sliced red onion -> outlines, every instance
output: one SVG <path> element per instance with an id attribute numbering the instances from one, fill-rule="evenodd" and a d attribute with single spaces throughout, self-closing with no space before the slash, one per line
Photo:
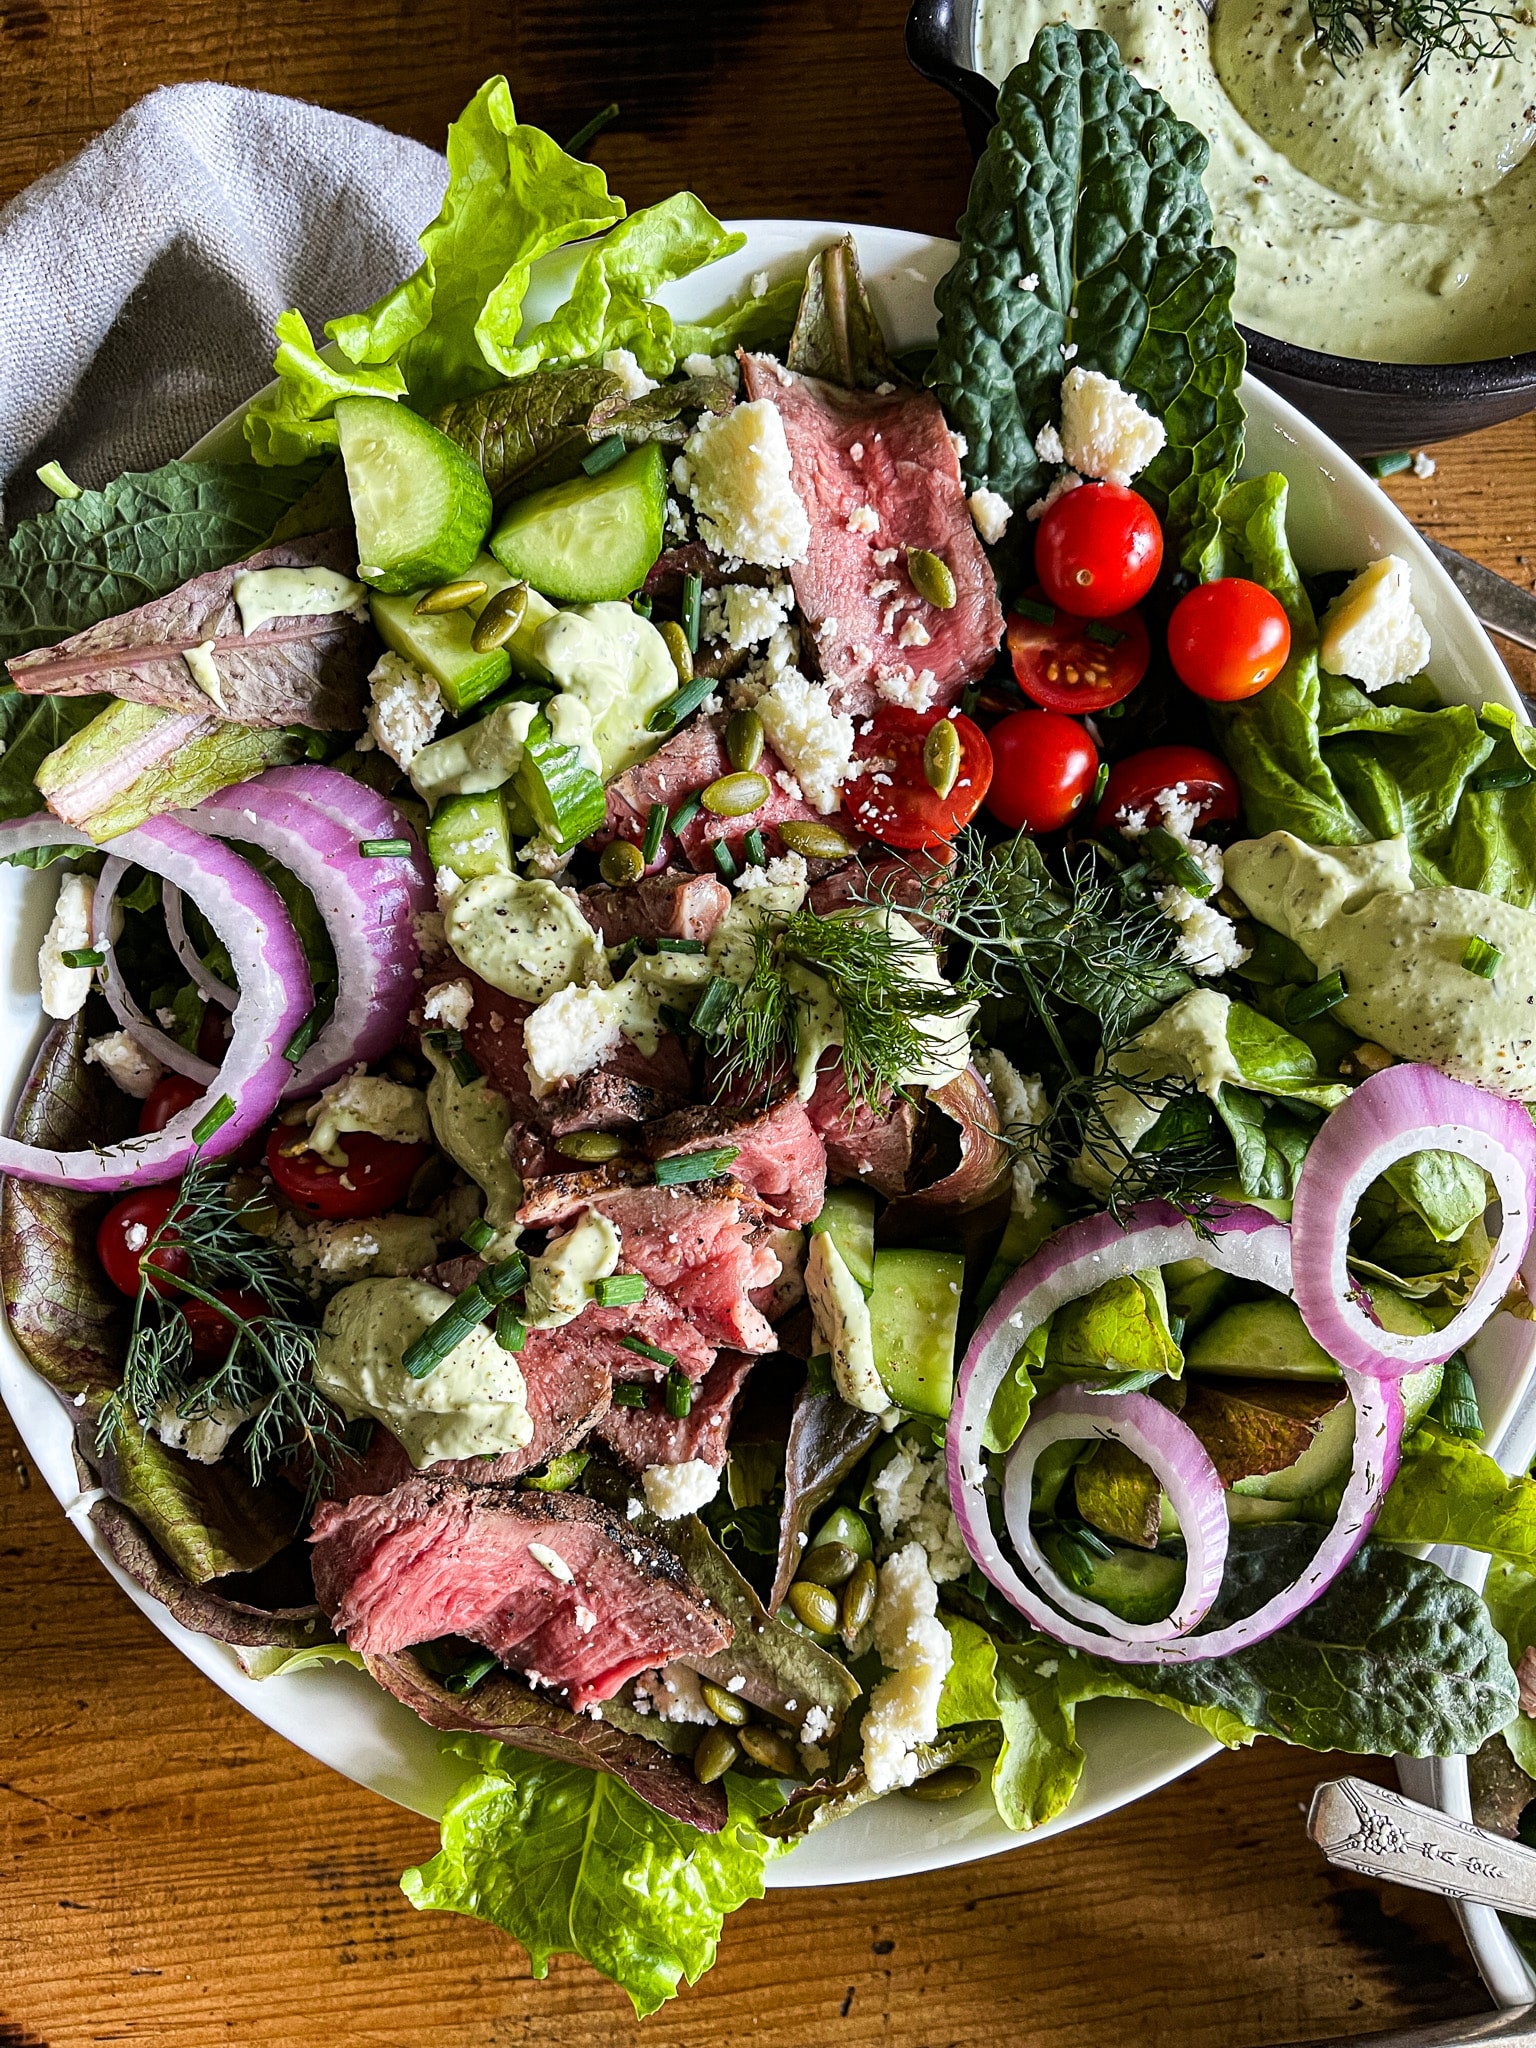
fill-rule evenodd
<path id="1" fill-rule="evenodd" d="M 174 951 L 195 986 L 206 1000 L 226 1009 L 233 1009 L 239 993 L 221 981 L 208 970 L 186 929 L 181 891 L 171 884 L 162 884 L 161 898 L 167 931 Z"/>
<path id="2" fill-rule="evenodd" d="M 322 766 L 276 768 L 212 796 L 183 818 L 195 830 L 261 847 L 288 870 L 312 893 L 337 959 L 338 993 L 334 1011 L 296 1068 L 288 1093 L 303 1094 L 324 1087 L 355 1065 L 382 1056 L 398 1042 L 419 989 L 420 954 L 412 919 L 434 903 L 430 866 L 408 821 L 397 808 L 348 776 Z M 364 856 L 359 845 L 375 839 L 405 841 L 411 850 L 404 856 Z"/>
<path id="3" fill-rule="evenodd" d="M 1525 1106 L 1445 1075 L 1428 1065 L 1402 1064 L 1368 1078 L 1328 1117 L 1309 1149 L 1295 1191 L 1292 1230 L 1295 1299 L 1312 1337 L 1340 1364 L 1371 1375 L 1399 1377 L 1451 1357 L 1486 1322 L 1513 1283 L 1530 1245 L 1536 1189 L 1536 1130 Z M 1368 1187 L 1399 1159 L 1428 1150 L 1448 1151 L 1470 1159 L 1492 1176 L 1500 1198 L 1502 1221 L 1494 1251 L 1468 1302 L 1446 1326 L 1414 1337 L 1387 1332 L 1369 1315 L 1362 1292 L 1348 1271 L 1348 1240 L 1358 1203 Z"/>
<path id="4" fill-rule="evenodd" d="M 99 1149 L 62 1153 L 0 1137 L 0 1172 L 28 1181 L 108 1192 L 175 1179 L 199 1152 L 208 1159 L 228 1155 L 262 1127 L 276 1107 L 292 1071 L 283 1053 L 313 1002 L 305 955 L 280 897 L 270 883 L 230 849 L 212 842 L 171 817 L 157 816 L 108 843 L 111 858 L 143 867 L 183 890 L 197 906 L 229 953 L 241 989 L 225 1059 L 203 1095 L 158 1132 Z M 44 846 L 94 844 L 86 836 L 47 813 L 0 823 L 0 856 Z M 197 1147 L 194 1130 L 225 1096 L 234 1104 L 233 1113 Z"/>
<path id="5" fill-rule="evenodd" d="M 1208 1611 L 1219 1584 L 1219 1563 L 1214 1576 L 1209 1457 L 1187 1426 L 1170 1413 L 1150 1427 L 1134 1396 L 1075 1396 L 1042 1403 L 1011 1454 L 1005 1480 L 1005 1516 L 1034 1581 L 1021 1578 L 993 1533 L 984 1492 L 983 1430 L 994 1399 L 1026 1336 L 1059 1307 L 1124 1274 L 1197 1256 L 1220 1270 L 1290 1295 L 1290 1232 L 1253 1207 L 1232 1207 L 1207 1218 L 1208 1237 L 1166 1203 L 1139 1205 L 1122 1229 L 1107 1213 L 1058 1231 L 1008 1283 L 978 1329 L 961 1368 L 947 1439 L 948 1478 L 955 1514 L 970 1554 L 991 1583 L 1033 1626 L 1057 1640 L 1118 1662 L 1197 1662 L 1227 1654 L 1285 1627 L 1326 1588 L 1362 1546 L 1397 1467 L 1403 1417 L 1397 1386 L 1345 1369 L 1344 1382 L 1357 1410 L 1352 1469 L 1337 1518 L 1308 1567 L 1293 1584 L 1245 1619 L 1202 1636 L 1188 1633 Z M 1112 1435 L 1126 1442 L 1186 1498 L 1195 1523 L 1185 1587 L 1176 1614 L 1160 1624 L 1131 1624 L 1070 1594 L 1044 1564 L 1027 1527 L 1030 1470 L 1045 1443 L 1070 1435 Z M 1146 1449 L 1131 1444 L 1126 1428 L 1140 1429 Z M 1081 1400 L 1094 1426 L 1074 1411 Z M 1091 1615 L 1093 1627 L 1071 1616 Z"/>
<path id="6" fill-rule="evenodd" d="M 145 1014 L 120 973 L 113 944 L 114 907 L 118 889 L 134 862 L 114 855 L 105 861 L 93 897 L 92 944 L 107 956 L 101 972 L 102 991 L 116 1018 L 134 1040 L 167 1067 L 205 1086 L 211 1083 L 218 1068 L 181 1043 Z M 162 901 L 179 892 L 162 882 Z M 230 1008 L 237 999 L 231 991 Z"/>

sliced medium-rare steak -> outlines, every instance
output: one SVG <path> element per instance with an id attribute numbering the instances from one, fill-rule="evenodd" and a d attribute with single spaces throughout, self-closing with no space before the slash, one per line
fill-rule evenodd
<path id="1" fill-rule="evenodd" d="M 884 395 L 849 390 L 786 370 L 765 357 L 748 354 L 742 358 L 748 395 L 773 402 L 780 413 L 791 453 L 794 485 L 811 519 L 807 556 L 791 569 L 796 599 L 815 636 L 819 660 L 839 709 L 865 715 L 882 702 L 881 679 L 896 689 L 927 673 L 932 704 L 949 707 L 966 683 L 987 671 L 1002 637 L 1003 619 L 991 570 L 969 517 L 957 456 L 938 403 L 930 393 L 909 388 Z M 907 572 L 907 549 L 927 550 L 945 561 L 955 581 L 956 603 L 943 611 L 921 597 Z"/>
<path id="2" fill-rule="evenodd" d="M 606 946 L 622 945 L 631 938 L 650 940 L 668 938 L 707 943 L 730 905 L 730 893 L 723 883 L 709 875 L 667 870 L 620 889 L 601 885 L 581 892 L 582 915 L 600 932 Z"/>
<path id="3" fill-rule="evenodd" d="M 677 1657 L 709 1657 L 731 1641 L 732 1626 L 708 1603 L 670 1552 L 640 1536 L 598 1503 L 585 1497 L 476 1487 L 426 1474 L 410 1478 L 387 1495 L 320 1504 L 313 1521 L 313 1566 L 318 1598 L 340 1633 L 364 1655 L 383 1656 L 454 1633 L 479 1643 L 577 1710 L 610 1698 L 630 1677 Z"/>
<path id="4" fill-rule="evenodd" d="M 631 1471 L 642 1472 L 650 1465 L 674 1465 L 698 1459 L 720 1470 L 724 1464 L 733 1409 L 757 1359 L 737 1352 L 724 1352 L 695 1391 L 688 1416 L 672 1418 L 654 1395 L 644 1408 L 613 1406 L 596 1426 L 596 1434 Z"/>
<path id="5" fill-rule="evenodd" d="M 715 815 L 702 809 L 683 829 L 678 838 L 685 856 L 693 867 L 707 873 L 715 868 L 713 847 L 723 841 L 740 864 L 745 864 L 744 844 L 747 833 L 755 829 L 762 834 L 767 852 L 774 856 L 785 851 L 777 829 L 786 822 L 819 820 L 821 814 L 796 792 L 799 788 L 771 747 L 765 746 L 755 770 L 767 780 L 770 794 L 756 811 L 740 816 Z M 839 819 L 838 828 L 851 843 L 857 843 L 857 836 L 846 819 Z"/>
<path id="6" fill-rule="evenodd" d="M 661 1114 L 686 1102 L 693 1091 L 692 1072 L 686 1052 L 676 1034 L 662 1033 L 654 1054 L 645 1054 L 626 1038 L 599 1071 L 545 1097 L 535 1098 L 527 1068 L 523 1026 L 535 1006 L 501 992 L 465 969 L 439 972 L 438 980 L 466 980 L 473 990 L 473 1006 L 463 1029 L 464 1047 L 497 1091 L 506 1096 L 515 1120 L 544 1129 L 567 1131 L 615 1127 L 627 1119 L 617 1113 L 617 1105 L 644 1102 L 643 1115 Z M 609 1083 L 628 1083 L 647 1092 L 641 1098 L 624 1094 Z"/>
<path id="7" fill-rule="evenodd" d="M 697 717 L 643 762 L 621 773 L 608 787 L 607 831 L 633 837 L 642 837 L 652 804 L 660 802 L 673 809 L 686 798 L 730 770 L 720 733 L 709 719 Z"/>
<path id="8" fill-rule="evenodd" d="M 768 1284 L 778 1276 L 779 1262 L 770 1247 L 758 1240 L 755 1218 L 745 1214 L 737 1195 L 704 1194 L 679 1187 L 638 1187 L 599 1196 L 592 1204 L 614 1224 L 621 1236 L 621 1269 L 641 1272 L 708 1344 L 755 1353 L 776 1349 L 777 1340 L 770 1325 L 749 1298 L 753 1290 Z"/>
<path id="9" fill-rule="evenodd" d="M 738 1153 L 728 1169 L 760 1202 L 776 1224 L 800 1227 L 819 1214 L 826 1186 L 826 1155 L 821 1141 L 799 1097 L 790 1093 L 757 1114 L 725 1107 L 698 1106 L 681 1109 L 646 1126 L 645 1145 L 653 1158 L 733 1145 Z"/>
<path id="10" fill-rule="evenodd" d="M 824 1145 L 829 1183 L 864 1185 L 889 1198 L 902 1193 L 911 1165 L 918 1113 L 912 1101 L 894 1096 L 881 1104 L 855 1103 L 850 1099 L 841 1062 L 836 1060 L 821 1070 L 807 1108 L 810 1121 Z"/>

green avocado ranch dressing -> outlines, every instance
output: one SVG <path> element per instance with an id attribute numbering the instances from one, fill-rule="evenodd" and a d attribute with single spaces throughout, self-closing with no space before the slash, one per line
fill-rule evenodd
<path id="1" fill-rule="evenodd" d="M 1213 22 L 1193 0 L 982 0 L 975 34 L 978 66 L 996 82 L 1026 57 L 1040 27 L 1060 21 L 1112 34 L 1131 70 L 1211 141 L 1204 181 L 1214 216 L 1214 237 L 1238 256 L 1234 316 L 1260 331 L 1300 345 L 1353 357 L 1402 362 L 1458 362 L 1536 349 L 1536 28 L 1516 17 L 1509 26 L 1514 55 L 1466 64 L 1439 52 L 1411 85 L 1412 54 L 1391 40 L 1334 64 L 1316 47 L 1306 0 L 1217 0 Z"/>

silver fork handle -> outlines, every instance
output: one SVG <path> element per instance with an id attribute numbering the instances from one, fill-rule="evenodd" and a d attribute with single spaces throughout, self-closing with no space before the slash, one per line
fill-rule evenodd
<path id="1" fill-rule="evenodd" d="M 1374 2034 L 1341 2036 L 1307 2044 L 1276 2044 L 1276 2048 L 1476 2048 L 1483 2044 L 1504 2044 L 1504 2048 L 1536 2048 L 1536 2006 L 1525 2006 L 1402 2030 Z"/>

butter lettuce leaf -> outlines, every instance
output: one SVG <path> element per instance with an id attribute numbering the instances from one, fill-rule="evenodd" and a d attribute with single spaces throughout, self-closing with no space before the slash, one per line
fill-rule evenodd
<path id="1" fill-rule="evenodd" d="M 1536 1480 L 1525 1476 L 1507 1477 L 1493 1458 L 1470 1442 L 1449 1436 L 1428 1424 L 1415 1432 L 1405 1445 L 1402 1465 L 1384 1502 L 1374 1532 L 1378 1540 L 1411 1544 L 1458 1545 L 1490 1554 L 1502 1563 L 1536 1572 Z"/>
<path id="2" fill-rule="evenodd" d="M 760 296 L 749 290 L 698 323 L 677 323 L 673 330 L 673 342 L 678 362 L 695 353 L 717 356 L 738 350 L 781 350 L 787 343 L 801 305 L 806 280 L 796 274 L 770 285 Z"/>
<path id="3" fill-rule="evenodd" d="M 1536 1574 L 1511 1564 L 1494 1562 L 1484 1588 L 1484 1598 L 1495 1626 L 1503 1637 L 1512 1662 L 1517 1666 L 1536 1642 Z M 1515 1761 L 1529 1774 L 1536 1775 L 1536 1720 L 1522 1711 L 1515 1714 L 1502 1732 Z"/>
<path id="4" fill-rule="evenodd" d="M 1206 140 L 1127 70 L 1111 36 L 1059 25 L 1042 28 L 1026 61 L 1012 72 L 998 95 L 998 123 L 978 166 L 960 228 L 960 257 L 936 291 L 940 340 L 928 380 L 969 445 L 963 467 L 968 489 L 991 488 L 1019 510 L 1044 493 L 1052 472 L 1034 450 L 1039 429 L 1060 419 L 1060 380 L 1068 364 L 1113 376 L 1165 422 L 1168 444 L 1136 484 L 1165 518 L 1171 552 L 1189 568 L 1201 566 L 1216 534 L 1216 507 L 1242 459 L 1244 347 L 1229 312 L 1236 259 L 1211 241 L 1211 214 L 1201 181 L 1209 153 Z"/>
<path id="5" fill-rule="evenodd" d="M 534 1976 L 544 1978 L 554 1954 L 580 1955 L 627 1992 L 638 2016 L 645 2017 L 712 1966 L 725 1916 L 763 1893 L 763 1868 L 779 1848 L 755 1823 L 784 1802 L 775 1782 L 728 1776 L 729 1819 L 713 1836 L 658 1813 L 613 1777 L 513 1751 L 492 1740 L 463 1736 L 446 1747 L 476 1767 L 443 1815 L 441 1852 L 428 1863 L 403 1873 L 401 1888 L 417 1908 L 463 1912 L 498 1925 L 527 1948 Z"/>
<path id="6" fill-rule="evenodd" d="M 375 369 L 332 365 L 319 353 L 306 322 L 296 309 L 282 313 L 274 325 L 279 345 L 272 365 L 279 379 L 277 388 L 252 402 L 244 416 L 243 433 L 258 466 L 290 465 L 338 447 L 338 431 L 332 413 L 337 399 L 355 396 L 398 398 L 405 393 L 405 379 L 393 365 Z"/>

